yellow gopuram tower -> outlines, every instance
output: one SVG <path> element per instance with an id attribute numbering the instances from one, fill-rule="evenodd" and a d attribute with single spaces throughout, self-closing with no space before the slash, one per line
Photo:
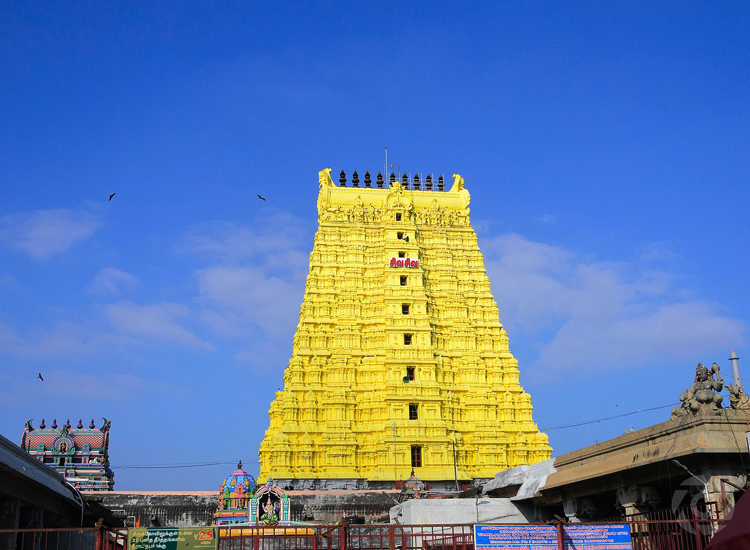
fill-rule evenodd
<path id="1" fill-rule="evenodd" d="M 367 172 L 362 187 L 356 170 L 349 188 L 343 171 L 336 187 L 327 168 L 319 173 L 318 226 L 291 358 L 285 371 L 283 391 L 278 391 L 270 407 L 270 424 L 260 448 L 260 483 L 270 478 L 296 489 L 393 488 L 394 479 L 406 480 L 412 472 L 434 488 L 452 487 L 455 482 L 492 479 L 499 470 L 549 459 L 551 452 L 547 437 L 533 424 L 531 398 L 520 386 L 518 364 L 510 352 L 469 215 L 470 196 L 460 175 L 454 175 L 451 189 L 445 191 L 442 175 L 434 186 L 431 178 L 396 181 L 394 173 L 387 184 L 379 173 L 374 183 Z"/>

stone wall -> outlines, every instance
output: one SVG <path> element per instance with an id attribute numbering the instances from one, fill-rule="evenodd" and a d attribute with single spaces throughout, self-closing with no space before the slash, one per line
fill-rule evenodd
<path id="1" fill-rule="evenodd" d="M 177 492 L 169 493 L 147 492 L 122 492 L 115 491 L 103 493 L 84 493 L 85 499 L 99 501 L 117 516 L 127 520 L 129 527 L 140 518 L 140 527 L 193 527 L 209 525 L 212 521 L 217 502 L 217 493 L 213 491 L 201 492 Z"/>
<path id="2" fill-rule="evenodd" d="M 494 498 L 480 497 L 468 499 L 434 499 L 412 500 L 393 507 L 390 512 L 391 521 L 397 520 L 404 525 L 414 525 L 431 524 L 435 525 L 448 524 L 497 523 L 528 523 L 536 519 L 533 507 L 513 502 L 507 498 Z"/>
<path id="3" fill-rule="evenodd" d="M 202 526 L 211 524 L 217 501 L 217 492 L 176 492 L 168 493 L 146 492 L 108 492 L 106 493 L 85 493 L 86 500 L 99 502 L 119 517 L 124 517 L 130 525 L 140 518 L 140 527 L 160 526 L 165 527 L 175 527 Z M 381 491 L 289 491 L 292 521 L 305 521 L 330 524 L 335 523 L 348 516 L 361 516 L 367 523 L 388 522 L 388 511 L 394 505 L 395 491 L 385 494 Z"/>

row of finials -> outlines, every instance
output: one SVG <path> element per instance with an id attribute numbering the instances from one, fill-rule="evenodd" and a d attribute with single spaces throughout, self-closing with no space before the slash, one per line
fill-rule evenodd
<path id="1" fill-rule="evenodd" d="M 418 174 L 414 174 L 411 184 L 414 190 L 422 190 L 422 183 Z M 425 177 L 424 188 L 429 191 L 433 190 L 433 183 L 431 173 Z M 381 172 L 378 172 L 375 183 L 377 188 L 384 188 L 384 181 Z M 360 187 L 360 181 L 356 169 L 352 175 L 352 187 Z M 404 189 L 409 189 L 409 179 L 406 173 L 402 173 L 401 186 Z M 437 191 L 445 191 L 444 179 L 443 175 L 439 175 L 437 183 Z M 372 182 L 369 171 L 366 170 L 364 178 L 364 187 L 372 187 Z M 339 182 L 341 187 L 346 187 L 347 180 L 345 172 L 342 168 L 340 175 Z M 391 172 L 389 180 L 391 184 L 397 182 L 395 173 Z"/>
<path id="2" fill-rule="evenodd" d="M 46 429 L 45 419 L 42 419 L 38 429 Z M 82 419 L 79 419 L 77 426 L 76 425 L 77 429 L 83 429 Z M 51 428 L 56 430 L 58 427 L 56 419 L 54 419 Z M 69 418 L 66 423 L 66 424 L 62 425 L 68 429 L 71 429 L 71 424 Z M 92 419 L 89 426 L 90 429 L 95 429 L 95 424 L 93 419 Z"/>

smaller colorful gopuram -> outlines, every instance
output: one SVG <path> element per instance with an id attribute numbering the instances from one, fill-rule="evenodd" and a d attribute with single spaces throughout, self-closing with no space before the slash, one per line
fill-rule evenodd
<path id="1" fill-rule="evenodd" d="M 105 418 L 101 428 L 96 428 L 93 418 L 88 428 L 84 428 L 81 418 L 75 428 L 71 427 L 70 420 L 58 428 L 56 418 L 48 429 L 43 418 L 37 429 L 32 426 L 32 419 L 26 421 L 21 446 L 26 451 L 64 476 L 69 483 L 78 490 L 87 491 L 112 491 L 114 484 L 114 473 L 110 468 L 108 452 L 109 434 L 111 422 Z"/>
<path id="2" fill-rule="evenodd" d="M 427 490 L 423 481 L 416 476 L 413 469 L 409 478 L 405 481 L 399 496 L 399 502 L 402 502 L 406 500 L 417 499 L 423 499 L 427 497 Z"/>
<path id="3" fill-rule="evenodd" d="M 214 515 L 214 524 L 219 525 L 247 524 L 249 519 L 248 514 L 249 501 L 255 495 L 256 487 L 255 478 L 243 469 L 241 460 L 237 466 L 237 470 L 225 478 L 220 487 L 218 507 Z"/>
<path id="4" fill-rule="evenodd" d="M 254 525 L 259 525 L 263 524 L 268 526 L 285 525 L 290 525 L 290 504 L 288 495 L 282 490 L 277 485 L 271 478 L 267 483 L 259 487 L 251 499 L 250 504 L 250 523 Z"/>

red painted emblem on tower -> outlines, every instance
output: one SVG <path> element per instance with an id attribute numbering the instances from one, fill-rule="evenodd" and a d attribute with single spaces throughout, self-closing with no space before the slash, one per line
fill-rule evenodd
<path id="1" fill-rule="evenodd" d="M 398 267 L 417 268 L 419 267 L 419 263 L 417 259 L 403 258 L 399 258 L 391 257 L 389 264 L 390 267 Z"/>

